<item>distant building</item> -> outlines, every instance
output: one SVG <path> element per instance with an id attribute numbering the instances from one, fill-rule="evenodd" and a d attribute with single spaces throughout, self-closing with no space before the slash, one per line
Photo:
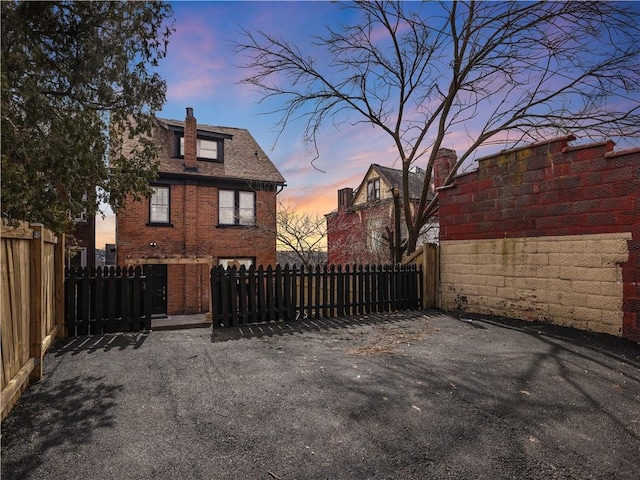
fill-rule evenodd
<path id="1" fill-rule="evenodd" d="M 357 189 L 345 188 L 338 190 L 338 208 L 326 215 L 327 226 L 328 264 L 377 263 L 391 263 L 393 259 L 387 237 L 394 229 L 394 204 L 392 192 L 395 188 L 402 199 L 402 170 L 372 164 Z M 455 163 L 456 155 L 454 151 L 446 149 L 440 149 L 429 192 L 429 199 L 434 193 L 434 184 L 441 185 L 445 175 Z M 409 173 L 409 198 L 412 203 L 417 204 L 421 195 L 425 179 L 425 171 L 418 169 Z M 423 230 L 419 243 L 437 242 L 439 232 L 438 221 L 435 217 Z M 407 239 L 407 234 L 403 211 L 401 214 L 402 239 Z"/>
<path id="2" fill-rule="evenodd" d="M 117 256 L 116 253 L 116 244 L 105 244 L 105 246 L 104 265 L 108 266 L 112 266 L 116 265 Z"/>
<path id="3" fill-rule="evenodd" d="M 95 241 L 96 237 L 95 230 L 95 216 L 89 215 L 85 211 L 75 218 L 76 226 L 72 234 L 68 236 L 66 241 L 68 254 L 67 257 L 67 266 L 78 268 L 91 267 L 95 267 Z"/>

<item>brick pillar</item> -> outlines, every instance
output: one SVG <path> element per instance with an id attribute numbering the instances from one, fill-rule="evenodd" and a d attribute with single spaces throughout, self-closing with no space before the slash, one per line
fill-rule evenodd
<path id="1" fill-rule="evenodd" d="M 449 173 L 453 168 L 457 160 L 457 155 L 455 150 L 440 148 L 438 151 L 434 164 L 434 184 L 435 188 L 442 186 Z"/>
<path id="2" fill-rule="evenodd" d="M 186 111 L 186 115 L 184 131 L 184 164 L 185 170 L 197 170 L 197 123 L 196 119 L 193 115 L 193 108 L 187 106 Z"/>
<path id="3" fill-rule="evenodd" d="M 338 191 L 338 210 L 341 211 L 349 207 L 351 204 L 353 197 L 353 188 L 345 188 Z"/>

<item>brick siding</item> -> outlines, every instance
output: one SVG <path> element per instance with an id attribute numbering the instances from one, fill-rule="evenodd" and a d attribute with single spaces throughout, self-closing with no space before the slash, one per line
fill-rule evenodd
<path id="1" fill-rule="evenodd" d="M 570 136 L 480 159 L 477 171 L 457 176 L 454 187 L 439 190 L 440 220 L 440 237 L 442 249 L 442 301 L 444 307 L 541 320 L 640 339 L 640 149 L 614 152 L 612 141 L 570 148 Z M 507 279 L 504 285 L 497 285 L 501 277 Z"/>

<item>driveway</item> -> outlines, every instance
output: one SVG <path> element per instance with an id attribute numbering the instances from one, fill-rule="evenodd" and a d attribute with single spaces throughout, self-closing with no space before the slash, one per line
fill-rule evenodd
<path id="1" fill-rule="evenodd" d="M 46 355 L 45 379 L 32 386 L 2 425 L 2 479 L 282 479 L 637 479 L 640 471 L 640 346 L 624 340 L 551 326 L 484 317 L 461 320 L 435 311 L 370 316 L 358 319 L 324 320 L 228 330 L 195 329 L 136 335 L 123 334 L 75 339 L 58 344 Z"/>

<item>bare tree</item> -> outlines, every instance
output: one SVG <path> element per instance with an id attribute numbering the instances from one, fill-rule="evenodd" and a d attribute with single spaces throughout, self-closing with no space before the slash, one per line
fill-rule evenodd
<path id="1" fill-rule="evenodd" d="M 591 2 L 460 2 L 426 3 L 373 1 L 349 3 L 342 6 L 360 10 L 360 20 L 339 30 L 328 27 L 326 35 L 314 39 L 314 47 L 329 54 L 330 60 L 325 64 L 291 42 L 262 31 L 246 32 L 245 41 L 236 45 L 238 51 L 249 55 L 246 66 L 251 73 L 243 82 L 259 87 L 265 98 L 276 97 L 286 100 L 281 110 L 280 125 L 283 130 L 292 119 L 305 119 L 304 141 L 316 148 L 316 135 L 324 121 L 348 118 L 352 123 L 369 123 L 392 140 L 403 169 L 403 217 L 408 230 L 407 253 L 413 252 L 421 230 L 437 210 L 437 196 L 427 195 L 438 148 L 452 145 L 451 133 L 467 132 L 468 140 L 461 153 L 459 139 L 456 146 L 460 156 L 444 182 L 450 184 L 458 168 L 480 148 L 496 143 L 516 145 L 524 141 L 540 140 L 550 135 L 573 133 L 585 137 L 638 136 L 640 128 L 640 34 L 639 9 L 635 3 Z M 408 171 L 418 161 L 427 172 L 420 201 L 414 210 L 409 206 Z"/>
<path id="2" fill-rule="evenodd" d="M 291 205 L 279 201 L 276 213 L 276 228 L 275 235 L 278 249 L 292 251 L 305 267 L 319 263 L 319 258 L 324 258 L 324 253 L 326 249 L 326 223 L 324 218 L 318 215 L 312 216 L 307 213 L 296 212 Z M 266 228 L 259 224 L 257 228 Z"/>

